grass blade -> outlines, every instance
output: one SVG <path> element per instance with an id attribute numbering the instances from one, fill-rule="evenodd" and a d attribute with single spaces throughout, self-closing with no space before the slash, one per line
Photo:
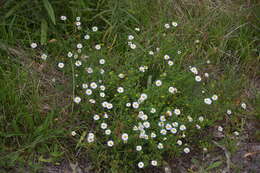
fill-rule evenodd
<path id="1" fill-rule="evenodd" d="M 48 14 L 54 24 L 56 25 L 56 23 L 55 14 L 52 6 L 48 0 L 43 0 L 44 6 L 47 11 Z"/>
<path id="2" fill-rule="evenodd" d="M 42 45 L 46 44 L 47 40 L 47 35 L 48 25 L 45 19 L 44 18 L 41 22 L 41 43 Z"/>

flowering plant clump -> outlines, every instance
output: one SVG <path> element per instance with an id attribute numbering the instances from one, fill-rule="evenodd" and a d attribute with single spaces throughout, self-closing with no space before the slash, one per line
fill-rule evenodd
<path id="1" fill-rule="evenodd" d="M 188 154 L 193 151 L 193 147 L 197 137 L 207 126 L 211 125 L 214 120 L 211 115 L 217 115 L 220 96 L 211 89 L 210 74 L 193 65 L 185 66 L 182 62 L 185 50 L 170 44 L 171 39 L 166 36 L 177 31 L 179 25 L 175 22 L 164 24 L 162 33 L 158 33 L 159 43 L 148 45 L 145 39 L 141 37 L 142 29 L 137 27 L 124 36 L 125 40 L 124 46 L 116 53 L 117 48 L 113 44 L 102 42 L 102 29 L 97 26 L 88 27 L 83 25 L 79 16 L 77 17 L 73 27 L 77 32 L 71 34 L 70 38 L 64 41 L 71 42 L 68 47 L 55 58 L 57 69 L 68 75 L 72 74 L 73 94 L 72 101 L 74 105 L 74 109 L 79 111 L 79 119 L 86 124 L 83 128 L 76 127 L 69 133 L 78 141 L 77 146 L 88 149 L 93 160 L 98 159 L 108 163 L 109 168 L 118 168 L 122 165 L 129 168 L 135 168 L 158 167 L 164 164 L 164 156 L 178 156 L 182 154 Z M 47 51 L 38 56 L 44 61 L 51 61 L 51 53 Z M 31 43 L 31 48 L 38 49 L 37 43 Z M 61 16 L 62 22 L 66 22 L 67 16 Z M 226 112 L 231 115 L 231 109 Z M 210 65 L 208 61 L 204 66 Z M 242 107 L 246 109 L 245 103 Z"/>

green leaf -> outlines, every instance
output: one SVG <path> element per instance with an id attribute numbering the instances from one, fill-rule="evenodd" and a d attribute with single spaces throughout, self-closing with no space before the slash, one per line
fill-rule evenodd
<path id="1" fill-rule="evenodd" d="M 48 25 L 45 19 L 44 18 L 41 22 L 41 44 L 43 45 L 47 43 L 47 35 Z"/>
<path id="2" fill-rule="evenodd" d="M 207 171 L 218 167 L 222 164 L 222 161 L 217 161 L 212 164 L 206 169 Z"/>
<path id="3" fill-rule="evenodd" d="M 43 0 L 44 6 L 47 11 L 48 14 L 54 24 L 56 25 L 56 23 L 55 14 L 52 6 L 48 0 Z"/>

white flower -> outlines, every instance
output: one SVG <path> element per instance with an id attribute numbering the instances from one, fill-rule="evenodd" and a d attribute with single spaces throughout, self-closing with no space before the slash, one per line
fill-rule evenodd
<path id="1" fill-rule="evenodd" d="M 155 113 L 156 111 L 156 109 L 155 108 L 151 108 L 150 113 Z"/>
<path id="2" fill-rule="evenodd" d="M 195 74 L 198 74 L 198 71 L 196 67 L 192 67 L 191 69 L 190 67 L 190 71 Z"/>
<path id="3" fill-rule="evenodd" d="M 94 137 L 88 137 L 87 139 L 89 143 L 95 142 L 94 141 Z"/>
<path id="4" fill-rule="evenodd" d="M 156 136 L 156 135 L 153 131 L 151 134 L 151 138 L 155 138 Z"/>
<path id="5" fill-rule="evenodd" d="M 93 104 L 95 104 L 97 102 L 93 99 L 89 99 L 89 102 Z"/>
<path id="6" fill-rule="evenodd" d="M 93 69 L 91 67 L 87 67 L 89 68 L 86 68 L 87 73 L 91 74 L 92 72 L 93 74 Z"/>
<path id="7" fill-rule="evenodd" d="M 138 109 L 139 107 L 139 103 L 135 102 L 133 102 L 132 105 L 134 109 Z"/>
<path id="8" fill-rule="evenodd" d="M 97 88 L 97 84 L 94 82 L 93 81 L 90 85 L 90 86 L 92 89 L 96 89 Z"/>
<path id="9" fill-rule="evenodd" d="M 122 87 L 118 87 L 117 90 L 118 93 L 123 93 L 124 92 L 124 88 Z"/>
<path id="10" fill-rule="evenodd" d="M 126 107 L 131 107 L 131 103 L 126 103 Z"/>
<path id="11" fill-rule="evenodd" d="M 199 76 L 195 76 L 195 80 L 198 82 L 202 81 L 201 80 L 201 77 Z"/>
<path id="12" fill-rule="evenodd" d="M 167 130 L 171 130 L 172 128 L 172 126 L 171 125 L 167 123 L 165 126 L 165 127 Z"/>
<path id="13" fill-rule="evenodd" d="M 157 166 L 158 164 L 156 160 L 152 160 L 151 163 L 152 166 Z"/>
<path id="14" fill-rule="evenodd" d="M 163 116 L 160 116 L 160 121 L 166 121 L 166 120 L 165 116 L 161 115 Z"/>
<path id="15" fill-rule="evenodd" d="M 105 123 L 101 123 L 101 127 L 102 129 L 106 129 L 107 128 L 107 124 Z"/>
<path id="16" fill-rule="evenodd" d="M 90 39 L 90 37 L 87 33 L 84 37 L 85 41 L 86 40 Z"/>
<path id="17" fill-rule="evenodd" d="M 110 141 L 107 141 L 107 145 L 110 147 L 111 147 L 115 144 L 114 143 L 112 140 L 108 140 Z"/>
<path id="18" fill-rule="evenodd" d="M 78 49 L 80 49 L 84 46 L 80 43 L 78 43 L 77 46 Z"/>
<path id="19" fill-rule="evenodd" d="M 83 85 L 82 83 L 82 88 L 85 89 L 89 88 L 88 87 L 88 84 L 84 83 Z"/>
<path id="20" fill-rule="evenodd" d="M 178 122 L 173 122 L 172 125 L 174 127 L 178 127 L 179 123 L 178 125 Z"/>
<path id="21" fill-rule="evenodd" d="M 91 95 L 92 94 L 92 90 L 91 89 L 87 89 L 85 93 L 88 95 Z"/>
<path id="22" fill-rule="evenodd" d="M 113 104 L 109 103 L 107 105 L 107 109 L 112 109 L 113 108 Z"/>
<path id="23" fill-rule="evenodd" d="M 75 136 L 77 133 L 74 131 L 72 131 L 71 134 L 73 136 Z"/>
<path id="24" fill-rule="evenodd" d="M 100 90 L 103 91 L 106 89 L 104 85 L 100 85 Z"/>
<path id="25" fill-rule="evenodd" d="M 182 145 L 182 141 L 181 140 L 177 140 L 177 144 L 180 145 Z"/>
<path id="26" fill-rule="evenodd" d="M 186 126 L 185 125 L 181 125 L 180 128 L 181 132 L 182 131 L 186 130 Z"/>
<path id="27" fill-rule="evenodd" d="M 210 105 L 212 102 L 213 101 L 209 98 L 205 98 L 204 101 L 206 104 Z"/>
<path id="28" fill-rule="evenodd" d="M 75 97 L 74 100 L 75 103 L 79 104 L 81 100 L 81 98 L 79 97 Z"/>
<path id="29" fill-rule="evenodd" d="M 111 133 L 111 131 L 112 130 L 109 129 L 105 130 L 105 134 L 108 135 L 112 134 Z"/>
<path id="30" fill-rule="evenodd" d="M 177 129 L 176 128 L 172 128 L 170 131 L 172 132 L 170 133 L 176 134 L 177 133 Z"/>
<path id="31" fill-rule="evenodd" d="M 95 45 L 95 49 L 98 50 L 102 49 L 101 48 L 101 46 L 102 45 L 99 44 Z"/>
<path id="32" fill-rule="evenodd" d="M 170 58 L 170 56 L 166 54 L 165 56 L 164 54 L 164 59 L 167 60 L 171 59 Z"/>
<path id="33" fill-rule="evenodd" d="M 105 97 L 105 93 L 103 92 L 101 92 L 100 95 L 100 97 Z"/>
<path id="34" fill-rule="evenodd" d="M 142 93 L 140 97 L 141 100 L 146 100 L 148 96 L 146 95 L 148 94 Z"/>
<path id="35" fill-rule="evenodd" d="M 121 73 L 117 76 L 122 79 L 123 77 L 124 79 L 125 75 Z"/>
<path id="36" fill-rule="evenodd" d="M 137 48 L 136 47 L 136 45 L 132 43 L 131 45 L 130 43 L 130 48 L 133 49 Z"/>
<path id="37" fill-rule="evenodd" d="M 170 24 L 167 23 L 163 26 L 167 29 L 169 29 L 170 28 Z"/>
<path id="38" fill-rule="evenodd" d="M 171 66 L 174 64 L 173 61 L 168 61 L 168 65 Z"/>
<path id="39" fill-rule="evenodd" d="M 139 151 L 143 150 L 142 149 L 142 146 L 138 145 L 137 147 L 136 145 L 136 150 Z"/>
<path id="40" fill-rule="evenodd" d="M 192 122 L 193 120 L 194 119 L 190 116 L 187 117 L 189 122 Z"/>
<path id="41" fill-rule="evenodd" d="M 145 72 L 145 67 L 144 66 L 140 66 L 139 69 L 140 70 L 138 71 Z"/>
<path id="42" fill-rule="evenodd" d="M 68 52 L 67 56 L 70 57 L 74 56 L 73 55 L 72 52 Z"/>
<path id="43" fill-rule="evenodd" d="M 171 116 L 172 116 L 172 112 L 168 110 L 166 113 L 166 115 Z"/>
<path id="44" fill-rule="evenodd" d="M 78 60 L 75 62 L 76 67 L 77 66 L 78 67 L 82 65 L 82 62 Z"/>
<path id="45" fill-rule="evenodd" d="M 105 60 L 104 59 L 100 59 L 99 62 L 99 63 L 103 65 L 104 63 L 105 65 Z"/>
<path id="46" fill-rule="evenodd" d="M 145 128 L 149 128 L 150 127 L 150 123 L 147 121 L 143 123 L 143 125 Z"/>
<path id="47" fill-rule="evenodd" d="M 135 30 L 139 32 L 140 30 L 140 28 L 136 27 Z"/>
<path id="48" fill-rule="evenodd" d="M 104 69 L 100 69 L 100 74 L 104 74 L 105 70 L 104 72 Z"/>
<path id="49" fill-rule="evenodd" d="M 181 111 L 178 109 L 174 109 L 174 113 L 177 115 L 180 115 Z"/>
<path id="50" fill-rule="evenodd" d="M 60 62 L 59 64 L 58 62 L 58 67 L 60 68 L 64 68 L 64 63 Z"/>
<path id="51" fill-rule="evenodd" d="M 81 24 L 81 22 L 77 21 L 76 24 L 76 26 L 80 26 Z"/>
<path id="52" fill-rule="evenodd" d="M 149 51 L 148 54 L 150 55 L 154 55 L 154 52 L 153 51 Z"/>
<path id="53" fill-rule="evenodd" d="M 167 133 L 168 132 L 164 129 L 161 129 L 160 132 L 162 135 L 166 135 Z"/>
<path id="54" fill-rule="evenodd" d="M 228 115 L 231 115 L 232 113 L 232 111 L 228 109 L 227 112 Z"/>
<path id="55" fill-rule="evenodd" d="M 63 21 L 67 20 L 67 17 L 65 16 L 60 16 L 60 19 Z"/>
<path id="56" fill-rule="evenodd" d="M 209 76 L 209 74 L 208 73 L 204 73 L 204 76 L 208 78 Z"/>
<path id="57" fill-rule="evenodd" d="M 32 47 L 33 49 L 37 47 L 37 43 L 31 43 L 30 47 L 31 45 L 31 49 Z"/>
<path id="58" fill-rule="evenodd" d="M 155 86 L 161 86 L 162 85 L 162 81 L 160 80 L 156 80 L 155 84 L 157 85 Z"/>
<path id="59" fill-rule="evenodd" d="M 234 135 L 238 136 L 239 134 L 240 133 L 236 131 L 235 130 Z"/>
<path id="60" fill-rule="evenodd" d="M 199 118 L 199 122 L 200 120 L 201 122 L 205 120 L 204 119 L 201 115 Z"/>
<path id="61" fill-rule="evenodd" d="M 76 17 L 76 21 L 80 21 L 81 18 L 80 17 Z"/>
<path id="62" fill-rule="evenodd" d="M 134 36 L 133 35 L 129 35 L 128 38 L 128 40 L 133 40 L 134 38 Z"/>
<path id="63" fill-rule="evenodd" d="M 98 31 L 98 27 L 97 26 L 93 26 L 95 27 L 92 27 L 92 31 L 94 32 Z"/>
<path id="64" fill-rule="evenodd" d="M 172 22 L 172 26 L 177 27 L 178 25 L 178 23 L 176 22 Z"/>
<path id="65" fill-rule="evenodd" d="M 47 55 L 46 54 L 42 54 L 41 57 L 42 60 L 46 60 L 47 59 Z"/>
<path id="66" fill-rule="evenodd" d="M 144 167 L 144 163 L 143 162 L 139 162 L 138 165 L 139 168 L 143 168 Z"/>
<path id="67" fill-rule="evenodd" d="M 244 109 L 248 108 L 247 107 L 246 103 L 242 102 L 241 105 L 242 108 Z"/>
<path id="68" fill-rule="evenodd" d="M 163 149 L 164 147 L 162 143 L 158 143 L 157 148 L 159 149 Z"/>
<path id="69" fill-rule="evenodd" d="M 201 129 L 201 126 L 197 124 L 196 123 L 196 127 L 197 129 Z"/>
<path id="70" fill-rule="evenodd" d="M 123 141 L 127 141 L 128 139 L 128 134 L 127 133 L 123 133 L 121 137 Z"/>
<path id="71" fill-rule="evenodd" d="M 100 116 L 96 114 L 93 116 L 94 121 L 95 120 L 99 120 L 100 118 Z"/>
<path id="72" fill-rule="evenodd" d="M 186 154 L 190 152 L 190 149 L 186 147 L 185 149 L 184 147 L 184 151 Z"/>
<path id="73" fill-rule="evenodd" d="M 218 98 L 218 96 L 214 94 L 212 97 L 212 100 L 216 101 Z"/>
<path id="74" fill-rule="evenodd" d="M 210 60 L 207 60 L 207 64 L 210 64 Z"/>
<path id="75" fill-rule="evenodd" d="M 218 127 L 218 131 L 222 132 L 223 131 L 223 127 L 219 126 Z"/>
<path id="76" fill-rule="evenodd" d="M 177 54 L 181 54 L 182 53 L 179 49 L 179 51 L 177 51 Z"/>

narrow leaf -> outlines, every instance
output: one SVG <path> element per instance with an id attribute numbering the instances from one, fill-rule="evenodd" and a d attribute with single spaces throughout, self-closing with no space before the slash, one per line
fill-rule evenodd
<path id="1" fill-rule="evenodd" d="M 47 40 L 47 35 L 48 25 L 45 19 L 44 18 L 41 22 L 41 43 L 42 45 L 46 44 Z"/>
<path id="2" fill-rule="evenodd" d="M 48 14 L 54 24 L 56 25 L 56 21 L 54 11 L 52 6 L 48 0 L 43 0 L 44 6 L 47 11 Z"/>

